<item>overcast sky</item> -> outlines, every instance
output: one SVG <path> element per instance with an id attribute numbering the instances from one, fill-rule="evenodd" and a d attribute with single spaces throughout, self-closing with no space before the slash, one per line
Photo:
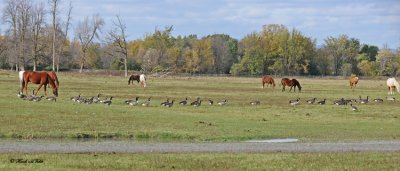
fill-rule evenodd
<path id="1" fill-rule="evenodd" d="M 112 24 L 112 20 L 119 14 L 127 25 L 129 40 L 143 38 L 146 33 L 152 33 L 156 27 L 161 29 L 172 24 L 174 28 L 173 35 L 184 35 L 195 34 L 202 36 L 217 33 L 225 33 L 235 38 L 240 39 L 251 32 L 260 31 L 262 26 L 266 24 L 283 24 L 290 29 L 295 28 L 299 30 L 305 35 L 316 39 L 318 45 L 323 44 L 326 37 L 346 34 L 350 37 L 358 38 L 361 43 L 372 44 L 381 47 L 386 44 L 391 48 L 400 47 L 400 0 L 294 0 L 290 1 L 286 0 L 72 0 L 73 7 L 72 18 L 73 26 L 85 17 L 98 14 L 106 20 L 107 30 Z M 69 0 L 62 0 L 62 8 L 67 8 Z M 5 0 L 1 0 L 3 9 Z M 47 2 L 47 0 L 34 0 L 39 1 Z"/>

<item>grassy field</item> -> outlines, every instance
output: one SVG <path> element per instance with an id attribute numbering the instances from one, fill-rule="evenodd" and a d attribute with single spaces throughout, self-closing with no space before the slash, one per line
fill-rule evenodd
<path id="1" fill-rule="evenodd" d="M 158 141 L 239 141 L 252 139 L 297 138 L 302 142 L 323 142 L 381 140 L 400 140 L 400 102 L 370 103 L 366 105 L 357 104 L 358 112 L 351 111 L 350 106 L 337 106 L 332 104 L 334 99 L 366 97 L 375 98 L 380 97 L 386 99 L 387 91 L 384 80 L 365 80 L 361 79 L 355 91 L 349 90 L 348 80 L 334 79 L 320 79 L 298 78 L 303 87 L 303 91 L 299 93 L 280 92 L 281 87 L 277 86 L 275 90 L 269 88 L 261 89 L 260 78 L 214 77 L 168 77 L 164 78 L 150 77 L 148 81 L 148 88 L 144 89 L 137 85 L 127 86 L 127 78 L 107 75 L 89 75 L 73 73 L 62 73 L 58 75 L 60 82 L 59 97 L 56 102 L 45 101 L 35 102 L 25 101 L 17 98 L 18 86 L 18 77 L 16 72 L 0 71 L 0 138 L 7 138 L 115 138 L 137 140 Z M 172 108 L 168 108 L 158 105 L 167 98 L 179 101 L 186 97 L 191 101 L 200 96 L 204 100 L 211 99 L 218 101 L 227 99 L 229 103 L 225 106 L 209 106 L 205 104 L 197 108 L 190 106 L 180 106 L 176 104 Z M 85 97 L 95 96 L 100 93 L 104 96 L 114 96 L 112 106 L 97 104 L 79 104 L 71 101 L 70 97 L 80 94 Z M 124 99 L 131 99 L 138 95 L 141 99 L 152 97 L 151 105 L 147 107 L 140 106 L 130 107 L 124 104 Z M 307 105 L 304 100 L 314 97 L 320 99 L 327 98 L 327 105 Z M 288 100 L 300 98 L 302 104 L 294 107 L 288 104 Z M 261 100 L 261 106 L 251 106 L 247 103 L 253 100 Z M 29 84 L 30 91 L 38 85 Z M 276 78 L 276 82 L 280 82 L 280 78 Z M 47 92 L 51 95 L 51 87 Z"/>
<path id="2" fill-rule="evenodd" d="M 189 154 L 0 154 L 0 169 L 3 170 L 358 170 L 362 171 L 369 170 L 398 170 L 400 166 L 400 153 L 290 153 L 286 154 L 282 153 L 276 153 L 262 154 L 256 153 L 252 154 L 242 153 L 215 153 L 211 154 L 207 153 L 193 153 Z M 42 163 L 28 163 L 38 161 Z M 17 161 L 22 163 L 15 163 Z"/>

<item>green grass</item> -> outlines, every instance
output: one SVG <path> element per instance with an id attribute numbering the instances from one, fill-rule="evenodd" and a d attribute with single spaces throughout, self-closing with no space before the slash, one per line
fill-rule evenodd
<path id="1" fill-rule="evenodd" d="M 59 97 L 56 103 L 48 101 L 34 102 L 25 101 L 15 97 L 18 90 L 18 77 L 16 72 L 0 71 L 0 78 L 0 138 L 111 138 L 158 141 L 239 141 L 251 139 L 296 138 L 303 142 L 384 140 L 400 139 L 400 107 L 399 102 L 385 102 L 381 104 L 372 103 L 367 105 L 356 104 L 360 111 L 352 112 L 349 106 L 336 106 L 332 104 L 332 100 L 342 98 L 358 98 L 359 94 L 364 98 L 368 95 L 372 98 L 380 97 L 385 99 L 387 92 L 384 80 L 365 80 L 361 79 L 355 91 L 349 90 L 348 80 L 334 79 L 320 79 L 298 78 L 304 89 L 301 93 L 280 92 L 281 87 L 277 86 L 275 90 L 269 88 L 261 89 L 260 78 L 216 77 L 185 77 L 149 78 L 148 88 L 144 89 L 137 85 L 127 86 L 127 78 L 115 76 L 101 75 L 90 75 L 71 73 L 62 73 L 58 75 L 60 82 Z M 179 101 L 187 97 L 191 100 L 200 97 L 205 100 L 210 98 L 216 101 L 228 99 L 228 106 L 209 106 L 204 104 L 199 108 L 175 105 L 169 109 L 158 105 L 168 97 Z M 70 97 L 80 94 L 85 97 L 96 96 L 98 93 L 114 97 L 113 104 L 109 106 L 97 104 L 88 105 L 71 102 Z M 142 99 L 152 97 L 152 103 L 150 107 L 129 107 L 122 102 L 126 99 L 130 99 L 138 95 Z M 304 104 L 305 100 L 312 97 L 329 99 L 325 106 Z M 295 107 L 288 105 L 288 99 L 302 98 L 303 104 Z M 261 100 L 261 106 L 251 106 L 247 103 L 253 100 Z M 38 85 L 29 84 L 30 91 Z M 276 82 L 280 82 L 280 78 L 276 78 Z M 51 87 L 47 92 L 51 95 Z"/>
<path id="2" fill-rule="evenodd" d="M 367 153 L 270 153 L 266 154 L 252 153 L 211 153 L 169 154 L 71 154 L 0 154 L 0 170 L 358 170 L 362 171 L 367 170 L 398 170 L 400 167 L 400 153 L 376 153 L 371 152 Z M 21 162 L 38 161 L 34 159 L 40 159 L 44 163 L 10 163 L 11 160 L 15 161 L 19 158 Z"/>

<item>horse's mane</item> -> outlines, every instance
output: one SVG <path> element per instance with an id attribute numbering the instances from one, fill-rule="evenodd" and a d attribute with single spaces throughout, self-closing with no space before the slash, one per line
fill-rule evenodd
<path id="1" fill-rule="evenodd" d="M 302 88 L 298 80 L 294 79 L 292 79 L 292 80 L 296 86 L 300 87 L 298 88 L 301 89 Z"/>

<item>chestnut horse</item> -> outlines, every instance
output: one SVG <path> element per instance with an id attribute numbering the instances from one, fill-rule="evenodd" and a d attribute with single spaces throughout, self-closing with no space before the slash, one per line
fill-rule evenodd
<path id="1" fill-rule="evenodd" d="M 359 78 L 355 76 L 353 76 L 349 79 L 350 87 L 351 89 L 355 88 L 359 80 Z"/>
<path id="2" fill-rule="evenodd" d="M 273 89 L 275 87 L 275 83 L 274 79 L 270 76 L 263 76 L 262 79 L 262 88 L 266 87 L 265 86 L 266 83 L 268 88 L 269 85 L 272 85 Z"/>
<path id="3" fill-rule="evenodd" d="M 301 92 L 301 88 L 302 88 L 299 82 L 295 79 L 289 80 L 291 79 L 286 78 L 282 78 L 281 83 L 283 87 L 282 92 L 285 91 L 285 87 L 288 86 L 290 87 L 289 93 L 291 91 L 294 86 L 294 93 L 297 86 L 298 89 L 300 93 Z"/>
<path id="4" fill-rule="evenodd" d="M 35 94 L 36 96 L 40 89 L 44 84 L 44 94 L 46 97 L 46 90 L 47 84 L 50 84 L 53 90 L 53 93 L 57 98 L 58 94 L 58 80 L 56 75 L 55 76 L 55 72 L 53 76 L 55 79 L 53 79 L 47 72 L 23 71 L 20 71 L 19 74 L 20 77 L 21 91 L 23 93 L 24 88 L 27 95 L 27 90 L 28 82 L 31 82 L 35 84 L 39 84 L 39 86 L 35 92 Z M 21 78 L 22 75 L 22 80 Z M 57 79 L 57 81 L 55 80 L 56 79 Z"/>
<path id="5" fill-rule="evenodd" d="M 133 85 L 133 81 L 135 80 L 138 82 L 136 83 L 140 83 L 142 86 L 143 87 L 145 88 L 146 86 L 146 76 L 144 74 L 136 75 L 134 74 L 130 76 L 128 81 L 128 85 L 132 82 Z"/>

